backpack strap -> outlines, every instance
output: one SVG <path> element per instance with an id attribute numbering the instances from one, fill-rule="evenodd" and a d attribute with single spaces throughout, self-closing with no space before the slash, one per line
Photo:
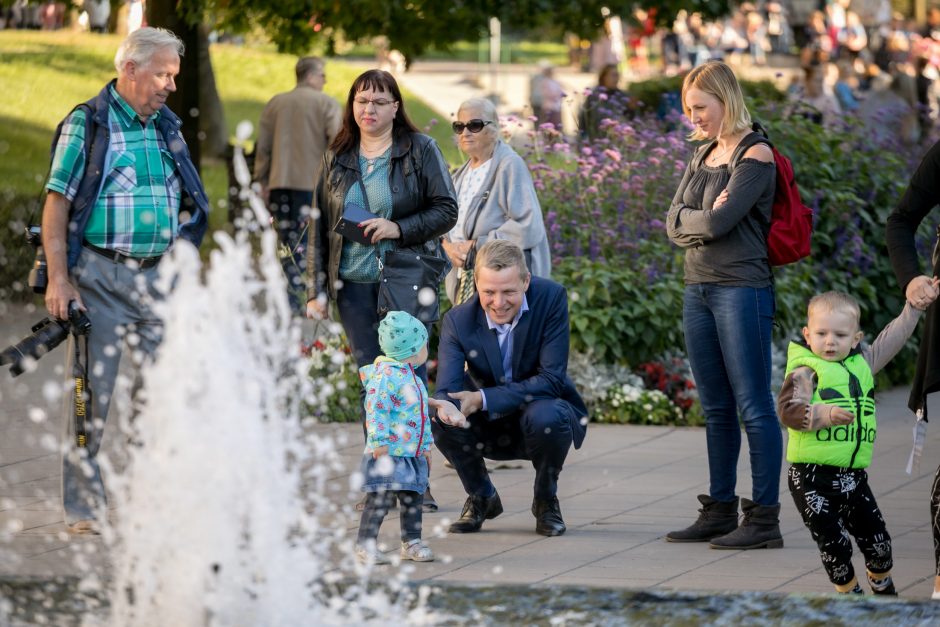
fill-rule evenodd
<path id="1" fill-rule="evenodd" d="M 748 149 L 754 145 L 762 143 L 774 150 L 773 144 L 769 141 L 767 133 L 763 126 L 758 122 L 752 123 L 752 131 L 740 141 L 728 163 L 728 170 L 730 174 Z"/>
<path id="2" fill-rule="evenodd" d="M 79 109 L 83 110 L 85 114 L 85 126 L 84 143 L 86 163 L 90 156 L 95 137 L 94 118 L 93 120 L 94 110 L 92 106 L 94 99 L 90 101 L 79 103 L 59 122 L 54 132 L 50 147 L 49 167 L 43 181 L 37 197 L 37 202 L 30 214 L 28 224 L 34 224 L 36 210 L 42 211 L 47 193 L 46 185 L 51 174 L 56 148 L 64 126 L 67 120 Z"/>
<path id="3" fill-rule="evenodd" d="M 709 151 L 717 144 L 717 139 L 710 142 L 697 148 L 693 155 L 691 168 L 690 172 L 693 173 L 700 167 Z"/>

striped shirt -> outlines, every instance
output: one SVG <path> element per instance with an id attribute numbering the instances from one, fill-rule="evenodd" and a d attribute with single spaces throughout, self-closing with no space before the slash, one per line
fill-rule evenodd
<path id="1" fill-rule="evenodd" d="M 110 143 L 100 189 L 85 230 L 84 239 L 94 246 L 110 249 L 135 257 L 159 256 L 169 247 L 178 228 L 178 216 L 181 200 L 181 184 L 173 156 L 156 127 L 159 111 L 143 122 L 112 85 L 111 94 L 113 99 L 108 116 Z M 87 157 L 85 151 L 86 111 L 80 108 L 75 110 L 64 124 L 55 152 L 47 189 L 64 195 L 70 202 L 74 200 L 84 173 Z"/>
<path id="2" fill-rule="evenodd" d="M 368 161 L 365 157 L 359 156 L 359 165 L 369 204 L 363 201 L 362 188 L 358 183 L 351 185 L 345 197 L 345 204 L 356 203 L 382 218 L 391 219 L 393 204 L 389 181 L 390 147 L 385 153 L 376 159 L 372 171 L 368 172 Z M 379 282 L 379 271 L 376 253 L 383 254 L 395 246 L 394 240 L 382 240 L 376 245 L 365 246 L 344 238 L 339 274 L 342 279 L 355 282 Z"/>

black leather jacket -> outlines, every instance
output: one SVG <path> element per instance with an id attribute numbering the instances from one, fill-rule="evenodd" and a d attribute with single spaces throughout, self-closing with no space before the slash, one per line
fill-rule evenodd
<path id="1" fill-rule="evenodd" d="M 432 138 L 422 134 L 405 132 L 396 135 L 389 165 L 389 182 L 393 205 L 391 219 L 401 229 L 401 238 L 395 242 L 399 247 L 416 246 L 443 236 L 456 224 L 458 213 L 456 195 L 448 168 L 439 148 Z M 331 299 L 335 299 L 343 242 L 343 237 L 331 230 L 342 214 L 347 191 L 357 183 L 358 154 L 352 151 L 336 155 L 331 149 L 324 155 L 313 199 L 314 205 L 310 220 L 306 267 L 308 276 L 307 293 L 308 300 L 315 298 L 326 289 Z"/>

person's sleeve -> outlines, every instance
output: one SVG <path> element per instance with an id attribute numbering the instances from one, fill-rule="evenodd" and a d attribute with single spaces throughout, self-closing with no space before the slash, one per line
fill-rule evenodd
<path id="1" fill-rule="evenodd" d="M 831 412 L 835 406 L 822 403 L 812 403 L 816 382 L 815 372 L 810 368 L 805 366 L 796 368 L 786 376 L 778 397 L 777 411 L 783 425 L 793 430 L 806 432 L 819 430 L 831 426 Z"/>
<path id="2" fill-rule="evenodd" d="M 486 202 L 496 202 L 498 209 L 506 218 L 505 222 L 485 235 L 478 237 L 476 244 L 477 250 L 490 239 L 506 239 L 515 242 L 524 250 L 536 247 L 546 236 L 540 204 L 528 169 L 520 157 L 513 155 L 505 159 L 506 166 L 495 174 L 500 179 L 494 187 L 498 194 L 496 198 L 491 198 Z"/>
<path id="3" fill-rule="evenodd" d="M 911 280 L 922 274 L 921 265 L 915 245 L 915 234 L 919 225 L 931 210 L 940 203 L 940 186 L 936 183 L 940 176 L 940 141 L 931 147 L 913 175 L 899 203 L 887 218 L 886 239 L 890 260 L 902 293 Z"/>
<path id="4" fill-rule="evenodd" d="M 466 355 L 455 325 L 453 309 L 445 314 L 443 318 L 438 348 L 438 366 L 434 398 L 451 402 L 460 410 L 460 400 L 449 398 L 448 393 L 464 391 L 464 374 L 466 366 Z"/>
<path id="5" fill-rule="evenodd" d="M 685 171 L 673 199 L 666 218 L 666 228 L 668 239 L 681 248 L 687 248 L 702 245 L 702 238 L 689 235 L 683 230 L 679 222 L 680 212 L 689 207 L 683 203 L 683 197 L 691 176 L 691 166 L 696 157 L 694 154 L 686 166 Z"/>
<path id="6" fill-rule="evenodd" d="M 413 214 L 395 220 L 401 231 L 400 246 L 416 245 L 439 238 L 451 230 L 457 221 L 458 213 L 456 197 L 452 180 L 439 147 L 432 139 L 423 136 L 414 138 L 413 142 L 421 141 L 425 143 L 422 150 L 419 178 L 419 188 L 422 193 L 421 207 Z"/>
<path id="7" fill-rule="evenodd" d="M 49 179 L 46 185 L 46 189 L 61 194 L 71 203 L 75 198 L 84 173 L 87 156 L 85 152 L 86 115 L 84 108 L 76 108 L 63 123 L 62 130 L 53 153 L 52 163 Z"/>
<path id="8" fill-rule="evenodd" d="M 377 370 L 373 376 L 362 381 L 366 391 L 364 405 L 366 418 L 367 446 L 373 450 L 382 446 L 386 446 L 390 443 L 388 430 L 389 424 L 390 401 L 384 391 L 387 389 L 386 376 Z"/>
<path id="9" fill-rule="evenodd" d="M 306 253 L 307 301 L 316 298 L 327 289 L 329 249 L 329 238 L 328 211 L 326 195 L 327 180 L 330 174 L 329 167 L 330 161 L 328 152 L 321 160 L 317 182 L 313 195 L 314 204 L 308 219 L 308 243 Z"/>
<path id="10" fill-rule="evenodd" d="M 915 330 L 923 312 L 913 307 L 906 302 L 900 315 L 887 324 L 875 340 L 871 346 L 863 349 L 863 355 L 874 374 L 880 371 L 904 346 Z"/>
<path id="11" fill-rule="evenodd" d="M 776 173 L 774 162 L 765 162 L 750 158 L 744 158 L 735 166 L 727 187 L 728 193 L 728 200 L 718 208 L 705 207 L 701 210 L 679 209 L 675 227 L 678 232 L 688 237 L 697 237 L 706 242 L 720 238 L 732 230 L 754 207 L 767 188 L 773 185 Z"/>
<path id="12" fill-rule="evenodd" d="M 484 390 L 480 390 L 482 400 L 481 405 L 481 410 L 484 411 L 488 411 L 488 406 L 486 398 L 486 395 Z"/>
<path id="13" fill-rule="evenodd" d="M 269 103 L 262 112 L 259 122 L 258 134 L 255 151 L 254 174 L 254 179 L 264 185 L 267 185 L 270 172 L 273 137 L 274 117 L 273 109 Z"/>
<path id="14" fill-rule="evenodd" d="M 558 399 L 562 397 L 566 389 L 569 346 L 569 325 L 566 290 L 559 286 L 547 305 L 545 314 L 547 318 L 540 344 L 537 348 L 539 355 L 537 372 L 533 376 L 499 386 L 485 388 L 484 393 L 487 398 L 489 415 L 500 415 L 518 411 L 534 400 Z M 530 310 L 527 315 L 542 316 L 542 312 Z M 536 350 L 534 346 L 526 346 L 523 350 Z"/>

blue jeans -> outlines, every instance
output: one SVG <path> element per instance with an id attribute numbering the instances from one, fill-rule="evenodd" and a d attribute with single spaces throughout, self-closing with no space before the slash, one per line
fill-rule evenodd
<path id="1" fill-rule="evenodd" d="M 775 309 L 773 288 L 730 287 L 711 284 L 694 284 L 685 287 L 683 314 L 685 341 L 692 371 L 705 415 L 711 498 L 726 502 L 735 499 L 736 472 L 741 443 L 740 415 L 748 441 L 752 476 L 752 500 L 757 504 L 769 506 L 778 504 L 782 456 L 782 436 L 770 388 L 771 372 L 771 332 Z"/>

